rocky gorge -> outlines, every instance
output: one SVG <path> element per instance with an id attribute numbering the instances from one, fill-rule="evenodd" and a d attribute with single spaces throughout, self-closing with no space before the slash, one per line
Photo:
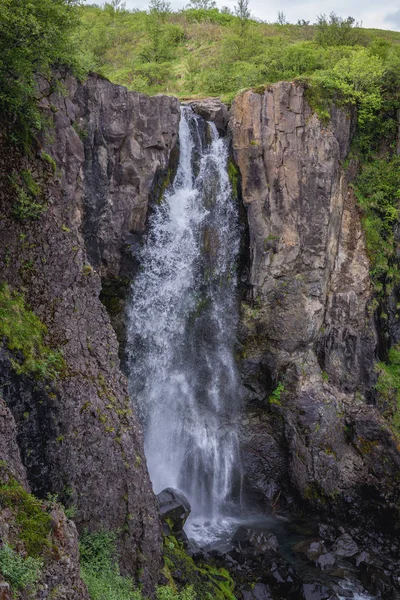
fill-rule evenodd
<path id="1" fill-rule="evenodd" d="M 344 166 L 356 125 L 352 111 L 332 106 L 330 124 L 324 125 L 308 104 L 304 85 L 282 82 L 261 90 L 243 92 L 229 109 L 217 100 L 192 102 L 192 109 L 231 141 L 231 184 L 236 194 L 242 237 L 238 269 L 239 318 L 236 361 L 244 391 L 240 428 L 243 505 L 268 514 L 303 516 L 320 525 L 296 541 L 296 553 L 317 568 L 304 582 L 281 552 L 282 538 L 249 528 L 236 534 L 233 549 L 225 553 L 192 548 L 179 527 L 172 531 L 197 565 L 206 562 L 228 570 L 237 587 L 218 597 L 334 599 L 340 592 L 314 573 L 360 570 L 363 585 L 378 597 L 396 598 L 400 591 L 399 573 L 400 446 L 399 437 L 378 408 L 376 386 L 380 332 L 360 211 L 351 184 L 355 165 Z M 68 75 L 60 76 L 63 93 L 42 79 L 39 102 L 52 125 L 40 139 L 36 157 L 25 158 L 3 145 L 0 152 L 0 276 L 4 296 L 15 300 L 2 303 L 3 318 L 31 319 L 31 310 L 46 328 L 41 331 L 47 347 L 62 351 L 62 364 L 54 377 L 27 367 L 27 348 L 4 331 L 1 353 L 1 453 L 0 527 L 2 544 L 18 538 L 18 512 L 4 501 L 6 490 L 17 481 L 20 496 L 31 490 L 50 510 L 49 536 L 55 540 L 38 585 L 37 598 L 88 598 L 79 574 L 77 531 L 117 531 L 121 571 L 134 577 L 148 595 L 162 579 L 162 524 L 147 469 L 138 407 L 129 399 L 126 375 L 126 302 L 139 267 L 138 252 L 152 212 L 175 175 L 179 153 L 179 101 L 169 96 L 146 97 L 91 74 L 83 84 Z M 17 218 L 16 207 L 24 203 L 24 194 L 41 207 L 38 220 Z M 65 506 L 75 508 L 73 523 L 47 496 L 55 493 Z M 190 582 L 181 567 L 171 572 L 178 586 Z M 8 599 L 6 582 L 0 592 Z M 33 194 L 30 176 L 38 185 Z"/>

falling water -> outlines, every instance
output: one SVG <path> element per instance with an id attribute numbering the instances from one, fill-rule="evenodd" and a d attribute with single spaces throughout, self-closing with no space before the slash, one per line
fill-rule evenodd
<path id="1" fill-rule="evenodd" d="M 130 390 L 140 409 L 145 430 L 145 450 L 152 482 L 156 493 L 167 487 L 178 487 L 188 496 L 194 513 L 211 519 L 227 513 L 227 508 L 233 500 L 240 475 L 240 463 L 236 422 L 240 401 L 240 385 L 234 361 L 234 348 L 237 319 L 236 271 L 239 248 L 238 216 L 227 172 L 228 153 L 226 140 L 219 136 L 214 124 L 206 122 L 185 106 L 182 110 L 179 134 L 180 159 L 175 181 L 151 216 L 148 234 L 140 253 L 140 271 L 133 284 L 128 319 Z"/>

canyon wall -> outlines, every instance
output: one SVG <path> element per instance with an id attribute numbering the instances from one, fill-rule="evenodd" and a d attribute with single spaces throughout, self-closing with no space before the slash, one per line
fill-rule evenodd
<path id="1" fill-rule="evenodd" d="M 140 427 L 127 392 L 127 382 L 120 369 L 117 339 L 106 310 L 100 299 L 102 277 L 119 276 L 127 235 L 144 229 L 148 200 L 160 174 L 166 169 L 177 138 L 179 109 L 177 99 L 164 97 L 149 98 L 122 88 L 96 76 L 90 76 L 83 85 L 68 76 L 57 81 L 65 93 L 60 93 L 43 80 L 40 85 L 41 105 L 51 125 L 41 138 L 37 157 L 22 158 L 2 144 L 0 190 L 0 280 L 23 293 L 26 303 L 48 328 L 47 344 L 62 351 L 66 365 L 54 382 L 27 373 L 17 375 L 13 366 L 15 356 L 6 341 L 1 355 L 0 379 L 3 397 L 16 425 L 16 437 L 29 484 L 36 495 L 44 498 L 49 492 L 57 493 L 64 504 L 76 507 L 75 523 L 79 529 L 119 531 L 120 562 L 123 572 L 133 574 L 146 591 L 153 589 L 158 580 L 161 557 L 161 531 L 158 513 L 147 470 Z M 29 172 L 42 191 L 39 195 L 45 209 L 37 220 L 15 218 L 15 203 L 21 202 L 10 185 L 9 174 L 24 174 Z M 24 471 L 14 459 L 9 466 L 24 483 Z"/>
<path id="2" fill-rule="evenodd" d="M 246 207 L 250 239 L 250 274 L 241 312 L 240 345 L 243 380 L 247 390 L 246 411 L 242 435 L 244 466 L 249 486 L 271 505 L 293 500 L 293 494 L 318 510 L 342 511 L 346 517 L 387 516 L 389 524 L 395 519 L 400 501 L 398 481 L 400 466 L 399 441 L 373 404 L 377 342 L 368 259 L 356 200 L 342 165 L 349 149 L 353 131 L 352 113 L 332 107 L 332 119 L 325 127 L 306 102 L 304 87 L 291 83 L 280 83 L 267 88 L 263 94 L 248 91 L 236 98 L 232 106 L 230 122 L 234 157 L 240 171 L 243 202 Z"/>

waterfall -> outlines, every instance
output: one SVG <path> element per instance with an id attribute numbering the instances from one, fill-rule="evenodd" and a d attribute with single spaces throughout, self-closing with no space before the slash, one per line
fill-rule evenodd
<path id="1" fill-rule="evenodd" d="M 139 256 L 140 270 L 133 283 L 128 312 L 128 360 L 130 392 L 139 409 L 144 427 L 146 456 L 151 477 L 156 494 L 166 487 L 177 487 L 187 495 L 194 514 L 212 519 L 227 514 L 240 478 L 240 461 L 238 445 L 238 415 L 240 404 L 240 384 L 234 360 L 234 346 L 238 315 L 237 298 L 237 268 L 240 238 L 237 212 L 227 171 L 228 155 L 227 140 L 219 137 L 215 124 L 205 122 L 188 107 L 183 107 L 179 131 L 180 159 L 174 183 L 150 216 L 148 232 Z"/>

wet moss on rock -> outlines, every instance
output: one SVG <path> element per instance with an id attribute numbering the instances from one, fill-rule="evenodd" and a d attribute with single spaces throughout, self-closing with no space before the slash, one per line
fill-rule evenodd
<path id="1" fill-rule="evenodd" d="M 206 564 L 202 563 L 196 564 L 192 558 L 186 553 L 182 543 L 177 540 L 174 536 L 164 536 L 164 572 L 168 573 L 167 577 L 170 581 L 173 580 L 175 586 L 191 586 L 193 590 L 196 600 L 235 600 L 234 592 L 234 583 L 227 570 L 216 567 L 210 564 Z"/>

